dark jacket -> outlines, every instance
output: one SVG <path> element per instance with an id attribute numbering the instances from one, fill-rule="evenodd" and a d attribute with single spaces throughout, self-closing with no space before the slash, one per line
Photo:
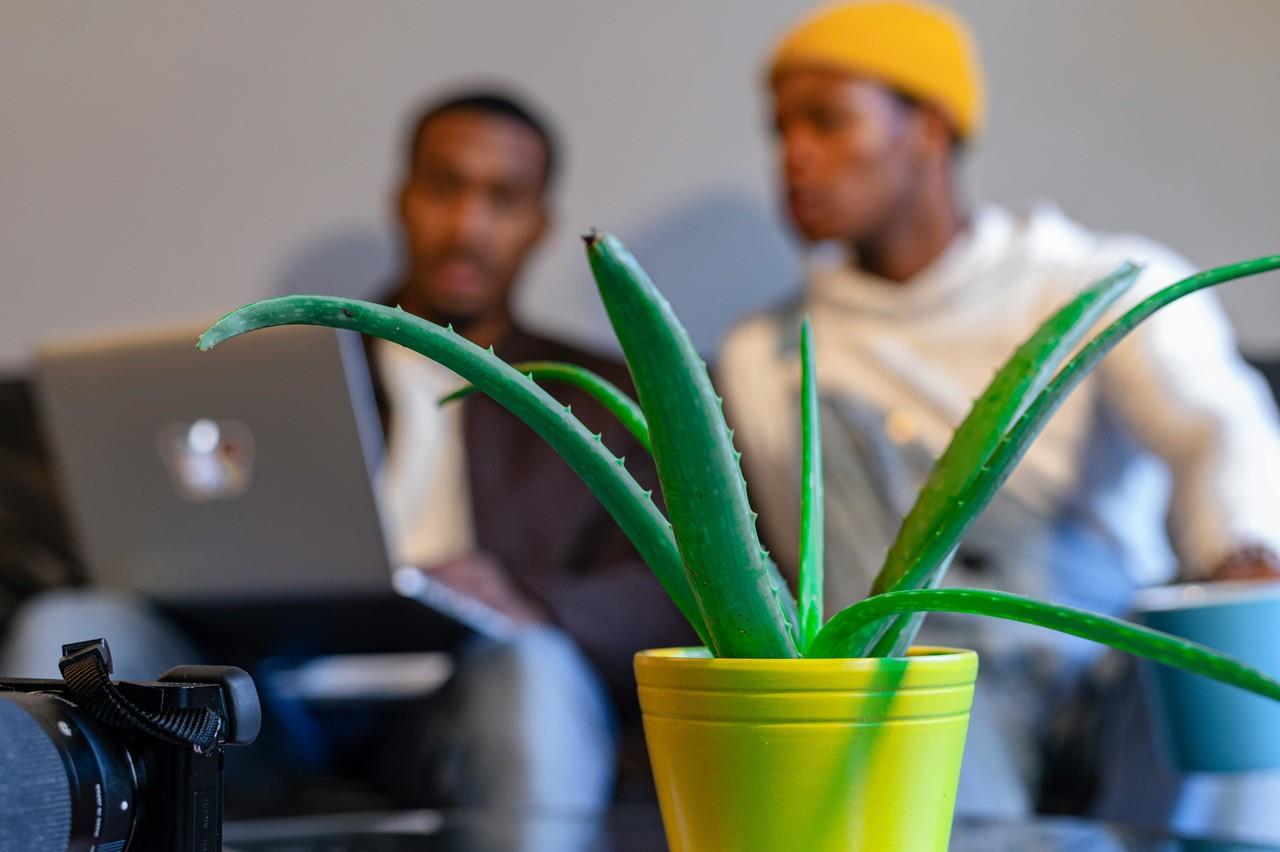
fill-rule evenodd
<path id="1" fill-rule="evenodd" d="M 488 397 L 478 394 L 464 400 L 463 427 L 477 548 L 496 556 L 518 586 L 547 607 L 558 624 L 574 639 L 603 676 L 625 718 L 634 715 L 636 701 L 631 657 L 640 649 L 693 643 L 697 639 L 620 529 L 570 467 L 524 423 Z M 627 467 L 643 488 L 656 490 L 656 474 L 650 457 L 624 427 L 587 394 L 562 384 L 547 384 L 546 390 L 568 405 L 590 431 L 601 433 L 608 449 L 625 458 Z M 495 347 L 496 354 L 509 363 L 537 360 L 565 361 L 587 367 L 630 393 L 631 382 L 623 365 L 517 328 Z M 386 398 L 378 394 L 385 412 Z"/>

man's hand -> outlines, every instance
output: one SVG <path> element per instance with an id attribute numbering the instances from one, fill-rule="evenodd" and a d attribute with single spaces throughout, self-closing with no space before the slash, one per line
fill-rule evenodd
<path id="1" fill-rule="evenodd" d="M 1220 562 L 1210 579 L 1227 581 L 1234 580 L 1250 580 L 1265 579 L 1280 580 L 1280 559 L 1268 548 L 1258 546 L 1242 547 Z"/>
<path id="2" fill-rule="evenodd" d="M 480 552 L 424 569 L 429 576 L 472 598 L 476 599 L 519 623 L 544 623 L 550 620 L 549 615 L 543 606 L 520 590 L 493 556 Z"/>

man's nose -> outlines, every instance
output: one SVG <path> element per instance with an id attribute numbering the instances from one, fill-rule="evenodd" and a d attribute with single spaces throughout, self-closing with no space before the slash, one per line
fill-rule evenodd
<path id="1" fill-rule="evenodd" d="M 815 160 L 817 150 L 814 141 L 813 134 L 806 132 L 803 128 L 787 129 L 779 136 L 779 144 L 781 148 L 782 164 L 785 174 L 789 177 L 796 177 L 801 176 L 811 169 Z"/>
<path id="2" fill-rule="evenodd" d="M 459 193 L 450 210 L 450 225 L 455 240 L 462 244 L 471 244 L 481 238 L 488 230 L 491 219 L 489 206 L 479 193 Z"/>

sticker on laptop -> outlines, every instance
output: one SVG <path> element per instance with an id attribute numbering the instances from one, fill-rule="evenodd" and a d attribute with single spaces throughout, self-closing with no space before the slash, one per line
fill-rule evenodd
<path id="1" fill-rule="evenodd" d="M 254 452 L 254 442 L 248 427 L 239 421 L 201 418 L 188 423 L 171 423 L 161 427 L 157 435 L 159 452 L 179 496 L 193 503 L 204 503 L 234 499 L 246 493 L 251 483 Z"/>

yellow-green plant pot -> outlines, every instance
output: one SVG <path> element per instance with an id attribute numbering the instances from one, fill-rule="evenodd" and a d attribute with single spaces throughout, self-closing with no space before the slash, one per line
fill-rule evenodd
<path id="1" fill-rule="evenodd" d="M 642 651 L 634 660 L 644 727 L 671 852 L 934 852 L 947 848 L 977 666 L 974 652 L 936 648 L 915 648 L 908 659 L 712 659 L 704 649 L 683 648 Z"/>

